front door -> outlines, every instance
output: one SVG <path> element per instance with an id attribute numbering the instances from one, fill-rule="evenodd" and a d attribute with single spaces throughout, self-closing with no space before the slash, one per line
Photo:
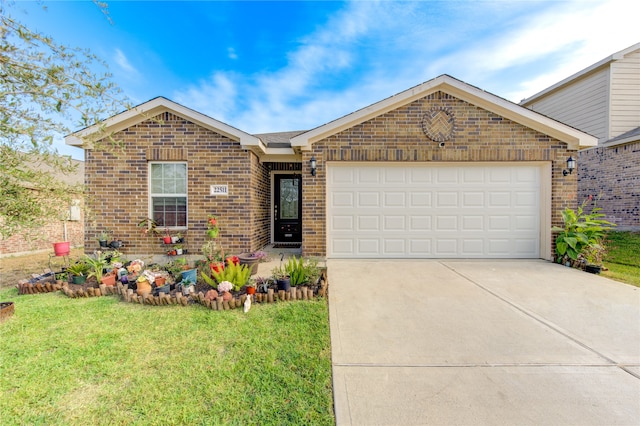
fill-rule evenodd
<path id="1" fill-rule="evenodd" d="M 302 210 L 301 175 L 297 174 L 274 174 L 274 242 L 302 242 L 301 216 Z"/>

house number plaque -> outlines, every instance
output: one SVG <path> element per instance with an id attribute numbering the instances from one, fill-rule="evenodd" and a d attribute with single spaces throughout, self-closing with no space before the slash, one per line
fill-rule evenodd
<path id="1" fill-rule="evenodd" d="M 211 185 L 210 188 L 210 195 L 215 196 L 228 196 L 228 185 Z"/>

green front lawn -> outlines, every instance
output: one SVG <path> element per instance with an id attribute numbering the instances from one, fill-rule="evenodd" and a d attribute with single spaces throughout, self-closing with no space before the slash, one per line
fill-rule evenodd
<path id="1" fill-rule="evenodd" d="M 18 296 L 15 289 L 0 290 L 0 301 L 15 301 L 15 315 L 0 325 L 0 411 L 3 425 L 26 424 L 68 425 L 109 424 L 254 424 L 269 425 L 292 424 L 334 424 L 332 394 L 329 325 L 326 298 L 313 301 L 255 306 L 247 315 L 240 310 L 220 312 L 208 310 L 201 306 L 182 307 L 178 306 L 154 307 L 122 303 L 114 296 L 70 300 L 60 293 Z"/>
<path id="2" fill-rule="evenodd" d="M 609 278 L 631 284 L 640 287 L 640 232 L 609 232 L 607 236 L 607 253 L 604 259 L 604 264 L 609 271 L 602 272 L 602 275 Z"/>

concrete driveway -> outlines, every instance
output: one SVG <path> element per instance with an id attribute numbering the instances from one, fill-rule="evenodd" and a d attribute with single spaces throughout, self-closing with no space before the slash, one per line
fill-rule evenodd
<path id="1" fill-rule="evenodd" d="M 479 424 L 532 425 L 640 425 L 640 289 L 544 261 L 462 261 L 458 260 L 378 261 L 330 260 L 330 315 L 335 406 L 337 425 L 475 425 Z"/>

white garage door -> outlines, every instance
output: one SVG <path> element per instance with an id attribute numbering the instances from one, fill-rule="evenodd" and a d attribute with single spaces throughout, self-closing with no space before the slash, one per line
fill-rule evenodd
<path id="1" fill-rule="evenodd" d="M 537 165 L 428 164 L 348 164 L 333 163 L 328 165 L 327 245 L 328 257 L 335 258 L 540 258 L 541 167 Z"/>

